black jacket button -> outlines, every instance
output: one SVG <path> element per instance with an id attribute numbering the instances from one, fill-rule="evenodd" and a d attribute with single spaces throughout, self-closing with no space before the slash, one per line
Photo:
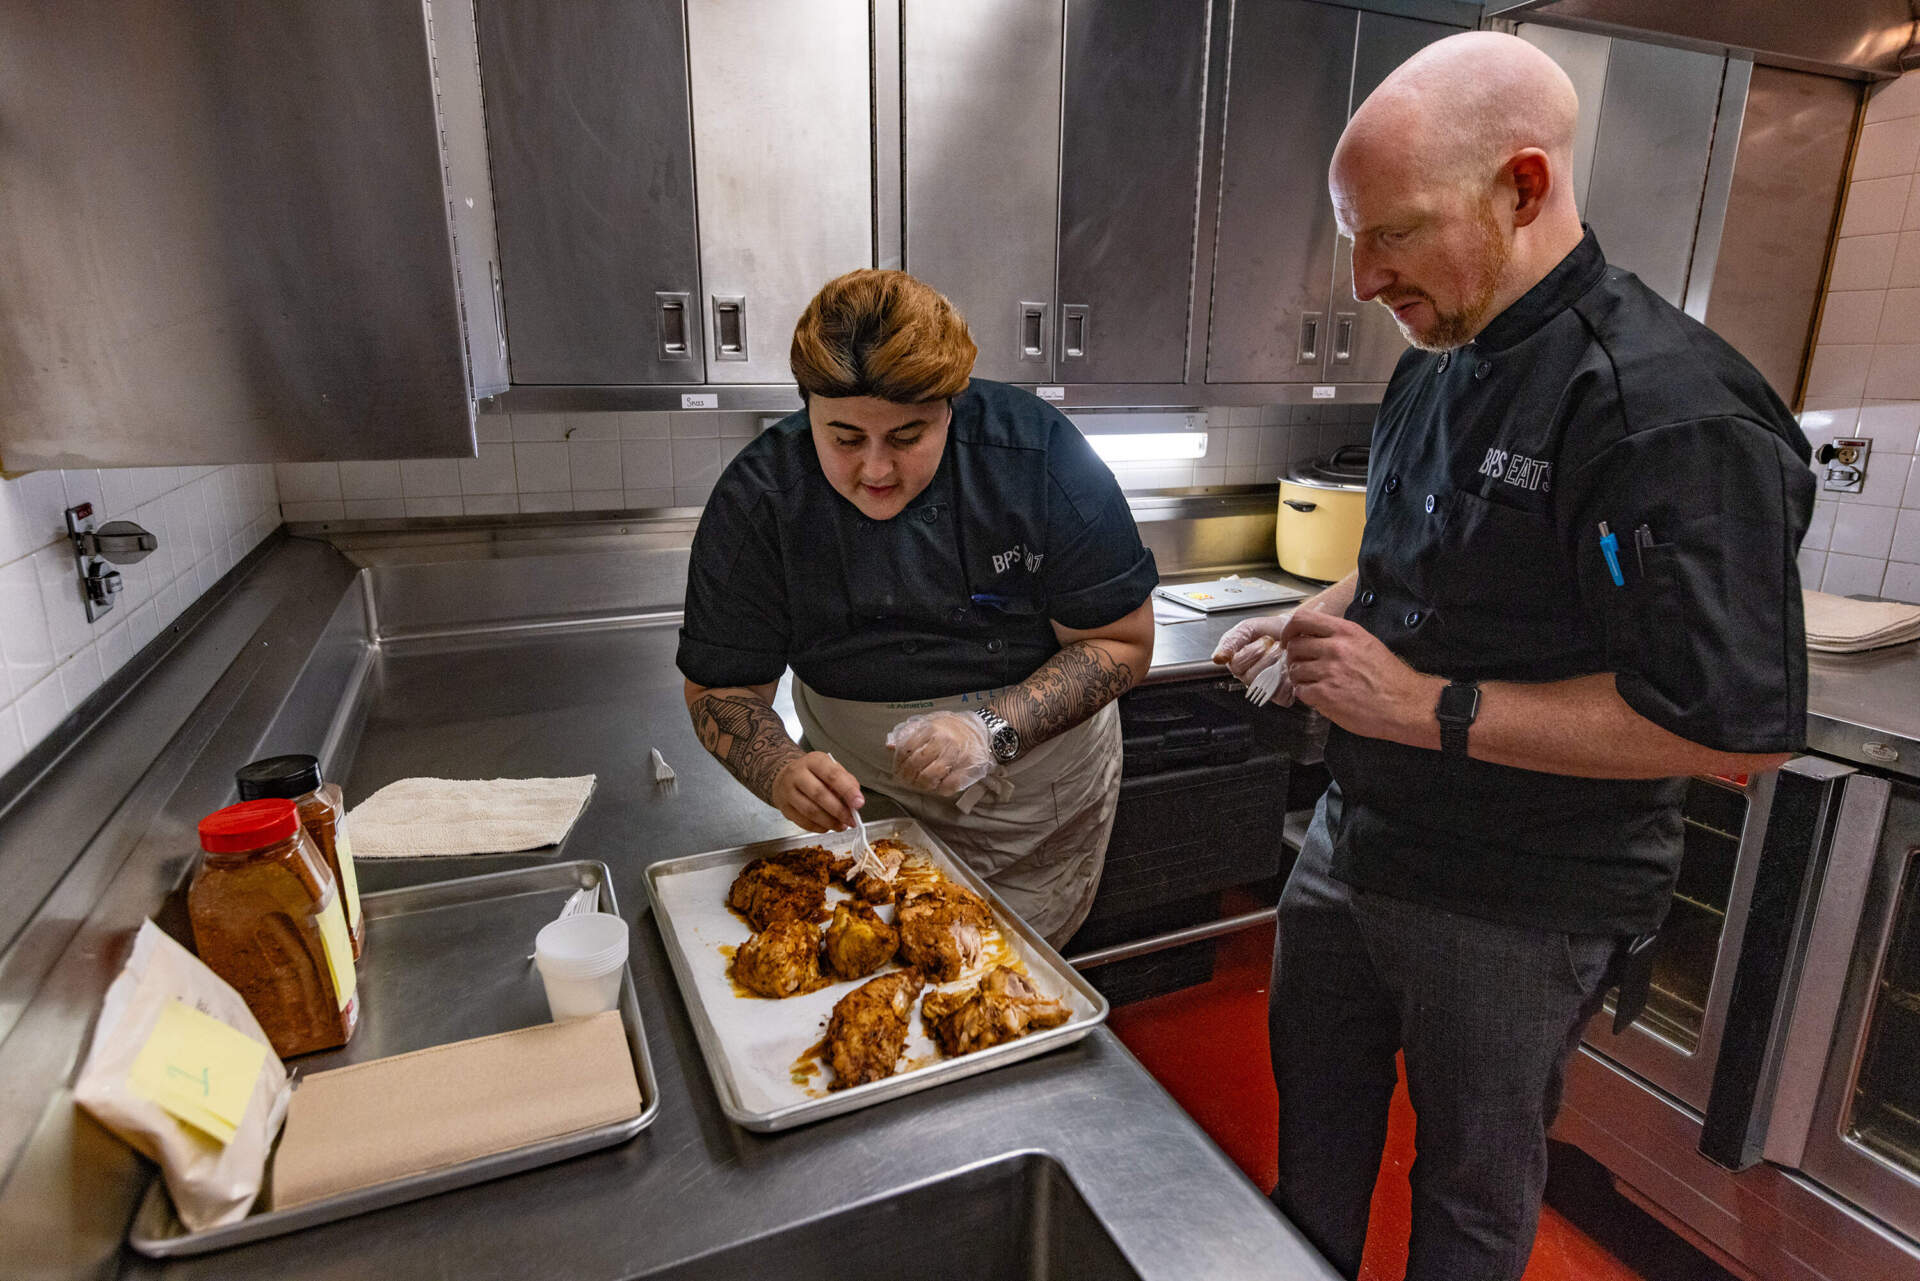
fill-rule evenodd
<path id="1" fill-rule="evenodd" d="M 995 637 L 987 641 L 986 648 L 988 652 L 996 655 L 1002 652 L 1005 646 L 1002 639 Z"/>
<path id="2" fill-rule="evenodd" d="M 968 609 L 964 605 L 953 609 L 950 613 L 950 621 L 956 624 L 964 622 L 968 615 Z"/>
<path id="3" fill-rule="evenodd" d="M 1405 625 L 1410 628 L 1417 627 L 1424 616 L 1422 611 L 1416 609 L 1406 614 L 1404 621 Z"/>
<path id="4" fill-rule="evenodd" d="M 916 640 L 908 640 L 903 643 L 902 649 L 905 654 L 912 655 L 917 654 L 921 644 Z"/>
<path id="5" fill-rule="evenodd" d="M 1436 504 L 1436 498 L 1434 494 L 1430 493 L 1425 496 L 1424 505 L 1425 511 L 1430 514 L 1434 512 Z"/>
<path id="6" fill-rule="evenodd" d="M 1483 380 L 1488 377 L 1492 370 L 1491 362 L 1483 360 L 1477 364 L 1474 373 L 1474 377 L 1478 380 Z"/>
<path id="7" fill-rule="evenodd" d="M 1390 495 L 1396 493 L 1401 485 L 1397 475 L 1389 475 L 1384 482 L 1383 489 L 1385 493 Z"/>
<path id="8" fill-rule="evenodd" d="M 1376 597 L 1376 593 L 1371 589 L 1367 589 L 1362 591 L 1359 597 L 1360 606 L 1367 607 L 1375 603 Z"/>
<path id="9" fill-rule="evenodd" d="M 1451 364 L 1451 352 L 1444 352 L 1439 355 L 1438 367 L 1441 372 L 1445 372 Z"/>
<path id="10" fill-rule="evenodd" d="M 937 508 L 933 507 L 929 507 L 922 510 L 921 517 L 924 523 L 934 523 L 937 519 Z"/>

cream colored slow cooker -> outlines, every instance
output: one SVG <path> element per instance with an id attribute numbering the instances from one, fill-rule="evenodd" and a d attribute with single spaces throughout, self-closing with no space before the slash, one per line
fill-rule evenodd
<path id="1" fill-rule="evenodd" d="M 1277 560 L 1283 570 L 1298 577 L 1333 583 L 1355 570 L 1364 524 L 1369 446 L 1357 445 L 1339 448 L 1329 457 L 1306 461 L 1281 479 L 1276 536 Z"/>

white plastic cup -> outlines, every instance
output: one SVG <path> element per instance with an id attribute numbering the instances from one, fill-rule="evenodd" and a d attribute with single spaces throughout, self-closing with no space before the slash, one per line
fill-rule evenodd
<path id="1" fill-rule="evenodd" d="M 616 1008 L 629 948 L 628 925 L 622 917 L 607 913 L 583 913 L 559 918 L 542 928 L 535 940 L 535 961 L 543 982 L 552 1018 L 557 1022 Z"/>

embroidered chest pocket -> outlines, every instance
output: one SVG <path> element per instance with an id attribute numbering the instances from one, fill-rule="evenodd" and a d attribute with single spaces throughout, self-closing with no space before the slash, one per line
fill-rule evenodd
<path id="1" fill-rule="evenodd" d="M 1554 526 L 1547 517 L 1489 500 L 1467 489 L 1453 493 L 1446 524 L 1430 566 L 1434 602 L 1443 615 L 1477 633 L 1482 626 L 1492 629 L 1489 639 L 1519 627 L 1530 631 L 1577 623 L 1579 616 L 1579 594 Z"/>

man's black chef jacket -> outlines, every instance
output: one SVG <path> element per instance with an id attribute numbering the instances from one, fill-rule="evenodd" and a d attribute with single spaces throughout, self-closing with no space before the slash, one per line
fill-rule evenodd
<path id="1" fill-rule="evenodd" d="M 1805 739 L 1805 651 L 1796 555 L 1814 503 L 1808 446 L 1793 417 L 1757 372 L 1727 344 L 1604 259 L 1591 231 L 1564 261 L 1466 346 L 1440 354 L 1409 350 L 1392 376 L 1374 432 L 1365 528 L 1350 619 L 1363 625 L 1417 671 L 1460 680 L 1543 682 L 1608 671 L 1634 711 L 1679 736 L 1727 753 L 1797 751 Z M 1571 932 L 1628 933 L 1653 929 L 1663 917 L 1680 856 L 1683 780 L 1615 781 L 1553 775 L 1471 760 L 1451 771 L 1440 753 L 1335 731 L 1328 742 L 1335 875 L 1354 885 L 1480 917 Z M 1617 586 L 1601 552 L 1600 522 L 1616 534 L 1624 586 Z"/>
<path id="2" fill-rule="evenodd" d="M 952 418 L 938 471 L 928 487 L 891 520 L 873 521 L 832 489 L 820 466 L 805 410 L 789 416 L 750 443 L 728 466 L 707 503 L 694 542 L 677 664 L 690 681 L 710 688 L 775 682 L 789 665 L 813 689 L 830 697 L 872 702 L 916 701 L 996 688 L 1022 681 L 1060 649 L 1050 621 L 1078 630 L 1096 629 L 1121 619 L 1146 600 L 1158 579 L 1152 555 L 1142 544 L 1118 482 L 1069 419 L 1030 393 L 977 378 L 952 401 Z"/>

